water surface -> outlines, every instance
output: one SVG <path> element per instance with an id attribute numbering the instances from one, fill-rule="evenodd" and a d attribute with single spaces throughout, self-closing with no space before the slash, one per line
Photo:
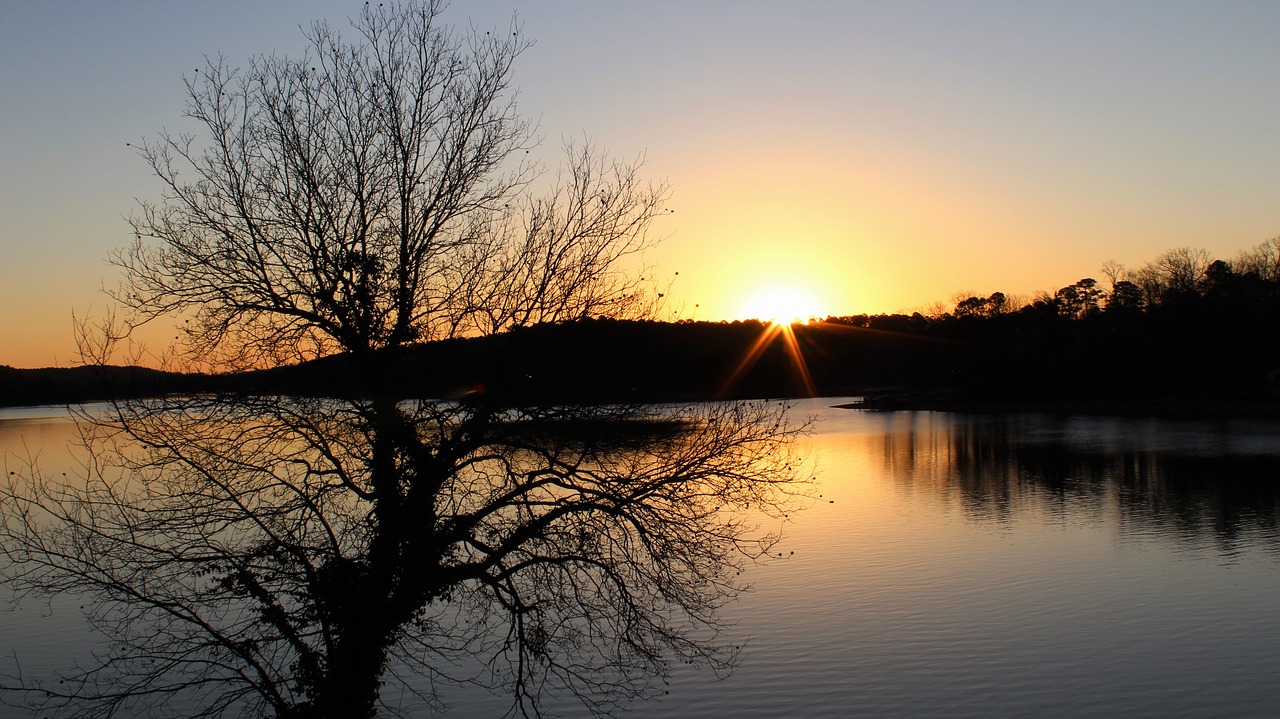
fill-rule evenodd
<path id="1" fill-rule="evenodd" d="M 840 400 L 812 400 L 794 410 L 819 418 L 806 449 L 819 474 L 812 505 L 780 526 L 786 537 L 774 551 L 783 555 L 747 571 L 752 590 L 726 612 L 746 649 L 740 669 L 722 682 L 706 672 L 678 669 L 663 700 L 634 706 L 631 717 L 810 717 L 991 716 L 1262 717 L 1280 714 L 1280 423 L 1242 420 L 1197 422 L 1154 419 L 856 411 L 829 408 Z M 17 612 L 0 616 L 0 632 L 29 672 L 67 664 L 93 646 L 73 597 L 47 604 L 28 602 Z M 33 457 L 47 472 L 76 472 L 77 460 L 65 450 L 75 426 L 52 411 L 8 410 L 0 413 L 0 445 L 7 471 Z M 502 699 L 461 692 L 451 698 L 457 716 L 499 715 L 505 707 Z M 565 716 L 583 715 L 575 706 L 562 706 Z"/>

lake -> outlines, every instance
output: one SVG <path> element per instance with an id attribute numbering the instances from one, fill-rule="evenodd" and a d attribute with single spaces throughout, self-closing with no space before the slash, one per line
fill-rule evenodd
<path id="1" fill-rule="evenodd" d="M 755 565 L 747 572 L 752 589 L 725 611 L 746 648 L 740 668 L 723 681 L 706 672 L 676 670 L 664 699 L 632 706 L 633 717 L 848 717 L 982 716 L 1273 717 L 1280 710 L 1280 422 L 1255 420 L 1190 421 L 1140 418 L 859 411 L 832 408 L 841 398 L 798 401 L 793 413 L 818 419 L 804 445 L 819 477 L 812 504 L 782 525 L 781 558 Z M 73 597 L 46 606 L 29 603 L 0 617 L 0 643 L 13 648 L 28 674 L 65 665 L 93 647 Z M 49 472 L 77 471 L 65 448 L 75 428 L 55 410 L 0 410 L 0 447 L 8 469 L 30 454 Z M 463 694 L 450 698 L 457 716 L 498 716 L 506 706 L 500 699 Z M 583 715 L 575 706 L 565 706 L 564 716 Z"/>

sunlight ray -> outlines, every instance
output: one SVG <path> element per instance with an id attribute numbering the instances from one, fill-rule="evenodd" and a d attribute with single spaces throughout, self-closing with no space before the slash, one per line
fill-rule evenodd
<path id="1" fill-rule="evenodd" d="M 796 374 L 802 383 L 808 397 L 816 396 L 817 392 L 809 370 L 791 324 L 782 322 L 769 322 L 765 327 L 722 386 L 717 396 L 727 397 L 731 391 L 755 365 L 776 339 L 781 338 L 785 351 Z"/>

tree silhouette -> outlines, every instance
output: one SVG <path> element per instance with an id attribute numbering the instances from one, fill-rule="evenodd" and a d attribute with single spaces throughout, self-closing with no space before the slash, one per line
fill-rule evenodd
<path id="1" fill-rule="evenodd" d="M 138 149 L 166 188 L 160 203 L 145 203 L 131 220 L 137 241 L 113 257 L 126 276 L 114 299 L 133 312 L 133 324 L 187 312 L 182 335 L 191 356 L 244 366 L 310 358 L 338 350 L 360 352 L 417 341 L 629 310 L 637 301 L 638 275 L 625 273 L 617 261 L 649 246 L 648 226 L 662 212 L 667 188 L 640 180 L 636 165 L 610 161 L 588 143 L 568 147 L 567 165 L 554 181 L 544 182 L 527 152 L 534 145 L 529 122 L 519 115 L 509 85 L 513 64 L 529 44 L 516 25 L 508 32 L 456 32 L 440 22 L 441 1 L 367 6 L 353 21 L 353 43 L 323 22 L 305 32 L 310 48 L 304 57 L 258 56 L 240 70 L 217 57 L 187 82 L 187 116 L 204 130 L 202 137 L 164 132 Z"/>
<path id="2" fill-rule="evenodd" d="M 8 475 L 0 493 L 2 575 L 22 594 L 70 592 L 86 597 L 89 619 L 112 641 L 99 662 L 56 678 L 6 681 L 8 697 L 72 716 L 189 716 L 360 717 L 403 710 L 384 698 L 389 684 L 438 709 L 449 686 L 477 684 L 511 697 L 511 714 L 539 715 L 546 699 L 568 694 L 602 713 L 654 692 L 674 661 L 730 668 L 737 652 L 719 637 L 718 607 L 737 593 L 742 564 L 765 554 L 777 536 L 749 517 L 780 517 L 803 490 L 789 441 L 805 428 L 776 403 L 669 406 L 522 406 L 480 390 L 450 401 L 409 399 L 392 382 L 364 384 L 365 397 L 340 400 L 226 394 L 119 402 L 78 412 L 90 461 L 81 478 L 47 477 L 37 466 Z M 311 51 L 301 59 L 259 56 L 243 72 L 214 59 L 188 86 L 188 114 L 207 130 L 203 139 L 165 134 L 140 149 L 166 190 L 132 219 L 137 241 L 114 258 L 127 277 L 117 296 L 136 323 L 185 314 L 184 347 L 190 357 L 221 368 L 258 366 L 346 351 L 362 375 L 378 374 L 380 352 L 423 339 L 498 332 L 527 324 L 632 312 L 646 302 L 637 276 L 622 271 L 618 261 L 644 248 L 666 192 L 585 145 L 570 149 L 570 163 L 541 199 L 527 194 L 537 174 L 524 158 L 530 132 L 507 93 L 511 65 L 528 44 L 519 33 L 457 33 L 439 24 L 441 3 L 365 5 L 351 44 L 322 22 L 306 31 Z M 111 330 L 96 350 L 104 360 L 118 334 Z"/>
<path id="3" fill-rule="evenodd" d="M 1271 238 L 1248 250 L 1242 252 L 1233 264 L 1241 274 L 1254 274 L 1262 280 L 1280 286 L 1280 237 Z"/>
<path id="4" fill-rule="evenodd" d="M 1140 310 L 1142 306 L 1142 291 L 1136 284 L 1128 280 L 1120 280 L 1115 283 L 1107 300 L 1106 308 L 1108 312 L 1131 311 L 1129 312 Z"/>
<path id="5" fill-rule="evenodd" d="M 1062 316 L 1077 319 L 1094 315 L 1099 311 L 1099 302 L 1103 295 L 1102 290 L 1098 289 L 1096 280 L 1092 278 L 1084 278 L 1071 285 L 1059 289 L 1054 296 L 1058 311 Z"/>

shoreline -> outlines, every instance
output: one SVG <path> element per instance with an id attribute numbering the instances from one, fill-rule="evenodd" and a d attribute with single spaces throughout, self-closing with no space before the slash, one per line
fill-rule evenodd
<path id="1" fill-rule="evenodd" d="M 867 398 L 863 401 L 833 405 L 834 408 L 881 412 L 896 411 L 931 411 L 978 414 L 1003 414 L 1026 413 L 1066 415 L 1105 415 L 1131 417 L 1141 416 L 1192 419 L 1232 418 L 1249 419 L 1280 419 L 1280 401 L 1264 399 L 1228 399 L 1170 398 L 1119 400 L 1111 399 L 974 399 L 884 396 Z"/>
<path id="2" fill-rule="evenodd" d="M 980 399 L 936 396 L 882 395 L 871 393 L 861 400 L 828 405 L 836 409 L 876 412 L 944 412 L 962 414 L 1035 414 L 1204 419 L 1261 419 L 1280 420 L 1280 401 L 1268 399 L 1250 399 L 1154 398 L 1119 400 L 1115 399 Z M 103 398 L 76 401 L 49 401 L 18 404 L 0 403 L 0 410 L 12 414 L 20 414 L 24 410 L 73 406 L 113 400 Z M 789 399 L 846 400 L 860 395 L 855 390 L 837 393 L 802 396 L 773 396 L 766 399 Z M 631 397 L 628 401 L 647 404 L 677 401 L 718 401 L 710 397 L 692 398 L 656 397 L 646 400 Z M 750 397 L 731 397 L 718 400 L 723 401 L 762 399 Z M 567 402 L 571 404 L 593 404 L 579 399 Z M 148 397 L 117 398 L 132 401 Z M 602 398 L 599 403 L 618 401 Z"/>

